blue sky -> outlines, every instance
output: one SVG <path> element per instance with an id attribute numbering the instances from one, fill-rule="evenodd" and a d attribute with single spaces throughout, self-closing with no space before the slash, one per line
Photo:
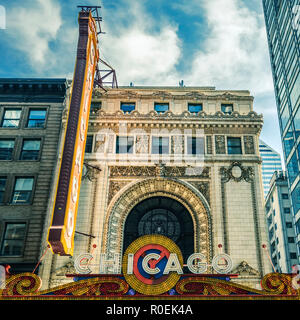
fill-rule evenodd
<path id="1" fill-rule="evenodd" d="M 130 81 L 137 85 L 160 85 L 177 86 L 179 81 L 183 79 L 186 86 L 214 86 L 218 89 L 248 89 L 254 97 L 254 108 L 256 112 L 263 113 L 265 122 L 261 137 L 264 141 L 276 150 L 282 152 L 265 29 L 261 0 L 113 0 L 93 0 L 78 1 L 64 0 L 0 0 L 0 4 L 6 8 L 6 30 L 0 30 L 0 77 L 66 77 L 71 79 L 74 67 L 78 32 L 77 19 L 78 10 L 76 5 L 102 5 L 103 29 L 106 33 L 100 36 L 100 55 L 116 69 L 119 85 L 129 85 Z"/>

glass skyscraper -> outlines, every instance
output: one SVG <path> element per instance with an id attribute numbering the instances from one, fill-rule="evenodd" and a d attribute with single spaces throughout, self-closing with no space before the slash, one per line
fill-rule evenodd
<path id="1" fill-rule="evenodd" d="M 273 175 L 275 171 L 282 171 L 282 167 L 280 154 L 273 149 L 264 142 L 261 140 L 259 140 L 259 151 L 262 158 L 262 175 L 264 192 L 264 196 L 266 197 L 269 191 L 270 187 L 270 182 Z"/>
<path id="2" fill-rule="evenodd" d="M 300 47 L 299 43 L 300 39 L 300 0 L 263 0 L 263 5 L 269 48 L 275 91 L 277 107 L 286 167 L 288 174 L 289 187 L 293 208 L 294 217 L 297 233 L 298 253 L 300 253 L 300 176 L 299 172 L 300 166 Z"/>

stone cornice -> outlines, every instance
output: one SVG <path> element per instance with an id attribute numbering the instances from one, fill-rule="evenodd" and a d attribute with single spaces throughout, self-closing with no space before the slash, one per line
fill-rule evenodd
<path id="1" fill-rule="evenodd" d="M 98 90 L 94 90 L 93 95 L 93 99 L 110 99 L 133 100 L 145 99 L 152 100 L 189 100 L 193 101 L 206 100 L 233 101 L 252 101 L 254 100 L 253 96 L 241 94 L 237 91 L 217 91 L 213 90 L 205 91 L 201 90 L 197 91 L 189 91 L 179 92 L 178 94 L 174 94 L 174 91 L 170 90 L 153 90 L 152 93 L 149 89 L 149 93 L 145 94 L 145 91 L 141 90 L 141 92 L 138 90 L 112 90 L 104 92 Z"/>
<path id="2" fill-rule="evenodd" d="M 108 113 L 103 110 L 99 110 L 99 111 L 90 115 L 90 120 L 105 121 L 112 120 L 126 120 L 130 121 L 143 120 L 147 121 L 151 120 L 160 121 L 178 120 L 180 121 L 184 120 L 195 121 L 215 121 L 219 122 L 226 121 L 226 122 L 231 121 L 240 121 L 245 122 L 249 121 L 251 122 L 255 121 L 263 123 L 263 115 L 260 115 L 253 111 L 250 112 L 246 115 L 242 115 L 235 111 L 230 115 L 226 115 L 220 111 L 218 111 L 214 114 L 207 114 L 206 112 L 202 111 L 195 115 L 190 113 L 189 111 L 185 111 L 180 114 L 175 114 L 169 110 L 163 114 L 158 114 L 154 109 L 147 114 L 142 114 L 136 110 L 128 114 L 124 114 L 123 111 L 119 110 L 114 113 Z"/>

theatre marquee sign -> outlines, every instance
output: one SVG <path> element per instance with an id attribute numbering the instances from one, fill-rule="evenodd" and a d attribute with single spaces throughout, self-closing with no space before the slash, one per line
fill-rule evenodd
<path id="1" fill-rule="evenodd" d="M 143 294 L 150 295 L 158 295 L 168 291 L 174 287 L 183 274 L 183 268 L 186 267 L 191 274 L 205 274 L 208 268 L 208 264 L 204 255 L 200 253 L 195 253 L 189 256 L 185 265 L 184 263 L 181 251 L 175 243 L 167 237 L 159 235 L 147 235 L 139 238 L 130 244 L 123 256 L 122 271 L 126 281 L 134 290 Z M 212 268 L 219 274 L 226 274 L 230 272 L 232 268 L 232 259 L 226 254 L 219 254 L 214 257 L 211 264 Z M 75 263 L 76 271 L 81 274 L 87 274 L 92 272 L 90 263 L 93 258 L 92 254 L 82 254 L 76 258 Z M 119 255 L 115 254 L 112 259 L 101 253 L 99 270 L 101 274 L 107 274 L 106 268 L 110 265 L 113 269 L 112 273 L 118 274 L 118 267 Z"/>

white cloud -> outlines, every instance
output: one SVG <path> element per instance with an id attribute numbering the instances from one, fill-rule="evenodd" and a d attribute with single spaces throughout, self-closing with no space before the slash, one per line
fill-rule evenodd
<path id="1" fill-rule="evenodd" d="M 45 64 L 52 62 L 47 59 L 50 53 L 49 44 L 51 41 L 55 40 L 58 32 L 62 24 L 62 22 L 59 4 L 54 0 L 32 0 L 26 2 L 26 6 L 12 8 L 7 14 L 7 23 L 8 21 L 7 31 L 14 42 L 10 42 L 15 46 L 16 49 L 24 52 L 34 68 L 38 69 Z"/>
<path id="2" fill-rule="evenodd" d="M 202 1 L 202 4 L 210 31 L 195 57 L 192 67 L 193 73 L 188 80 L 194 84 L 199 84 L 203 85 L 207 84 L 214 85 L 220 88 L 233 89 L 248 89 L 255 94 L 272 91 L 273 87 L 267 48 L 267 42 L 263 18 L 263 16 L 252 11 L 243 5 L 242 1 L 232 0 L 211 0 L 209 1 Z"/>
<path id="3" fill-rule="evenodd" d="M 118 82 L 122 85 L 128 85 L 131 81 L 138 85 L 160 85 L 170 84 L 177 85 L 174 79 L 178 80 L 175 67 L 179 60 L 181 51 L 180 48 L 180 41 L 177 35 L 177 26 L 172 25 L 166 21 L 153 21 L 139 2 L 130 2 L 126 16 L 130 15 L 133 19 L 128 19 L 131 23 L 124 29 L 118 28 L 114 30 L 110 28 L 109 24 L 105 24 L 105 30 L 108 35 L 102 36 L 100 51 L 100 56 L 104 51 L 104 61 L 109 55 L 109 63 L 117 70 Z M 124 10 L 120 10 L 111 12 L 114 21 L 120 21 L 124 16 Z M 160 31 L 153 31 L 154 24 Z M 104 16 L 109 16 L 109 12 L 105 12 Z"/>

